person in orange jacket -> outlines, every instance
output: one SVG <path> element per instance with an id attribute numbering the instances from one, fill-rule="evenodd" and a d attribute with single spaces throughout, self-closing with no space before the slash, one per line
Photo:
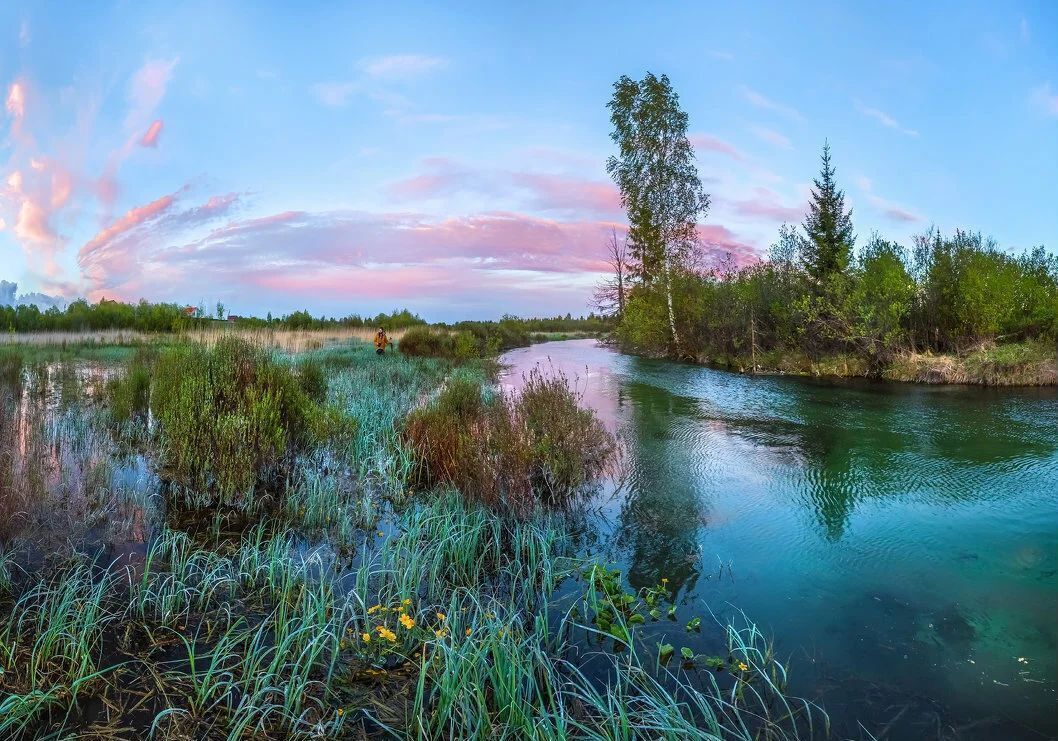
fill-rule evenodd
<path id="1" fill-rule="evenodd" d="M 387 346 L 392 344 L 385 332 L 384 328 L 379 327 L 375 335 L 374 342 L 376 354 L 383 355 Z"/>

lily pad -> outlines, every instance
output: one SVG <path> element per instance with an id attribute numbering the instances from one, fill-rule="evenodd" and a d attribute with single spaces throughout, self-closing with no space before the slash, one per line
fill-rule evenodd
<path id="1" fill-rule="evenodd" d="M 674 652 L 674 646 L 671 644 L 659 644 L 659 653 L 658 657 L 660 662 L 665 663 L 670 659 Z"/>

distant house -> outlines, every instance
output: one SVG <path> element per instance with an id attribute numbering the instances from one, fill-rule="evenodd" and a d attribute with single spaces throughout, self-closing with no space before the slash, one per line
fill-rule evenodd
<path id="1" fill-rule="evenodd" d="M 231 314 L 229 314 L 227 318 L 228 323 L 229 322 L 234 323 L 242 319 L 242 317 L 237 315 Z"/>
<path id="2" fill-rule="evenodd" d="M 183 310 L 186 317 L 195 317 L 198 311 L 197 307 L 191 306 L 186 306 Z"/>

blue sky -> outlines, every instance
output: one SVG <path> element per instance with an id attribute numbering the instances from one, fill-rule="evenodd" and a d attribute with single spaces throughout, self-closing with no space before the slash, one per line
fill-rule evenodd
<path id="1" fill-rule="evenodd" d="M 706 253 L 750 261 L 767 249 L 782 221 L 800 222 L 824 137 L 829 139 L 861 242 L 874 230 L 905 243 L 930 226 L 980 230 L 1011 250 L 1058 242 L 1058 3 L 661 3 L 540 3 L 518 9 L 488 4 L 305 3 L 211 3 L 5 3 L 0 10 L 0 80 L 6 103 L 0 124 L 0 278 L 18 282 L 20 293 L 215 303 L 244 314 L 301 309 L 339 315 L 407 306 L 435 319 L 585 311 L 607 233 L 625 223 L 603 165 L 612 148 L 605 104 L 619 74 L 667 73 L 682 98 L 713 207 L 700 228 Z"/>

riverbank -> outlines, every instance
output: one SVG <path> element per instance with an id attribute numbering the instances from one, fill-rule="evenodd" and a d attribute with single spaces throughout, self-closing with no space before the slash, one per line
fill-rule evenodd
<path id="1" fill-rule="evenodd" d="M 997 345 L 983 345 L 963 354 L 940 354 L 905 351 L 899 353 L 881 369 L 873 367 L 867 359 L 853 354 L 841 353 L 814 359 L 799 351 L 778 351 L 762 352 L 754 356 L 712 356 L 700 355 L 693 360 L 699 364 L 742 373 L 848 378 L 877 378 L 890 381 L 925 384 L 951 384 L 993 386 L 1058 386 L 1058 349 L 1037 341 Z"/>

